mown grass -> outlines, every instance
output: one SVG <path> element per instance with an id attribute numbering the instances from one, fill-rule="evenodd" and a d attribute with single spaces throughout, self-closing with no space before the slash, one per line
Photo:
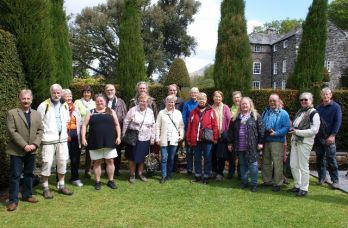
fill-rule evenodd
<path id="1" fill-rule="evenodd" d="M 85 186 L 81 188 L 67 185 L 74 191 L 74 195 L 70 197 L 61 195 L 54 191 L 54 200 L 43 200 L 41 187 L 35 188 L 36 196 L 40 201 L 37 205 L 24 202 L 20 202 L 19 208 L 14 212 L 7 212 L 4 203 L 0 215 L 0 227 L 348 227 L 348 195 L 337 190 L 332 190 L 325 186 L 316 186 L 313 179 L 310 184 L 310 195 L 305 198 L 299 198 L 287 192 L 285 186 L 280 193 L 273 193 L 270 188 L 259 188 L 259 192 L 253 193 L 247 189 L 243 190 L 239 189 L 239 181 L 235 179 L 222 182 L 211 181 L 208 185 L 190 183 L 189 178 L 180 174 L 175 175 L 174 179 L 162 185 L 159 184 L 159 176 L 151 177 L 148 182 L 144 183 L 137 179 L 137 183 L 131 186 L 127 181 L 127 175 L 123 174 L 117 181 L 118 189 L 112 190 L 105 186 L 106 179 L 100 191 L 94 191 L 93 180 L 84 180 Z M 56 189 L 53 185 L 50 189 Z"/>

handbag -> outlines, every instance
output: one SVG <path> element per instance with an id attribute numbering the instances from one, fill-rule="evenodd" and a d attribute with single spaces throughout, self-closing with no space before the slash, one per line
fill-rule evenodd
<path id="1" fill-rule="evenodd" d="M 159 156 L 154 153 L 149 153 L 145 158 L 145 159 L 144 163 L 146 172 L 148 176 L 150 176 L 154 174 L 155 172 L 159 170 L 160 166 L 160 162 L 158 157 Z"/>
<path id="2" fill-rule="evenodd" d="M 129 128 L 129 124 L 124 135 L 122 138 L 122 143 L 126 145 L 127 146 L 136 146 L 140 129 L 141 129 L 145 119 L 146 113 L 146 111 L 144 117 L 144 118 L 139 129 L 139 130 Z"/>
<path id="3" fill-rule="evenodd" d="M 202 128 L 202 141 L 211 142 L 213 142 L 213 130 L 208 128 Z"/>
<path id="4" fill-rule="evenodd" d="M 139 131 L 134 129 L 131 129 L 128 127 L 122 139 L 122 143 L 123 143 L 128 146 L 135 146 L 138 139 Z"/>
<path id="5" fill-rule="evenodd" d="M 201 136 L 202 141 L 209 142 L 213 142 L 213 130 L 209 128 L 202 128 L 202 138 Z M 199 120 L 201 126 L 203 125 L 202 123 L 203 115 L 204 115 L 206 111 L 204 111 L 200 117 Z"/>

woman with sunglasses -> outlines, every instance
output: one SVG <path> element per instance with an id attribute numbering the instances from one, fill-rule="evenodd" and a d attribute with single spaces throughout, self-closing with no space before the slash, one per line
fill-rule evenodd
<path id="1" fill-rule="evenodd" d="M 301 106 L 300 110 L 296 114 L 293 123 L 293 127 L 289 131 L 290 134 L 292 134 L 291 143 L 291 147 L 290 164 L 295 186 L 288 191 L 291 192 L 296 193 L 296 196 L 303 197 L 308 194 L 309 180 L 309 157 L 314 143 L 315 135 L 318 133 L 320 125 L 320 118 L 318 113 L 313 107 L 313 96 L 310 92 L 305 92 L 300 95 L 300 100 Z"/>

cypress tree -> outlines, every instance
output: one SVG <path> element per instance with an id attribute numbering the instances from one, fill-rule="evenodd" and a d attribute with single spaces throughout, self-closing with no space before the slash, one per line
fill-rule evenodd
<path id="1" fill-rule="evenodd" d="M 175 58 L 171 66 L 168 74 L 165 80 L 164 85 L 166 85 L 175 84 L 181 88 L 184 87 L 190 87 L 190 79 L 188 71 L 185 63 L 183 59 L 179 58 Z"/>
<path id="2" fill-rule="evenodd" d="M 137 82 L 142 81 L 146 79 L 145 68 L 145 63 L 144 50 L 141 35 L 141 22 L 140 13 L 141 1 L 135 0 L 125 0 L 125 9 L 121 18 L 120 27 L 120 32 L 119 38 L 120 40 L 116 82 L 120 83 L 121 92 L 124 99 L 129 100 L 133 97 L 135 93 L 134 89 Z"/>
<path id="3" fill-rule="evenodd" d="M 52 38 L 54 47 L 54 53 L 56 64 L 56 82 L 60 84 L 65 88 L 68 87 L 72 78 L 72 53 L 71 48 L 69 42 L 69 33 L 66 16 L 65 12 L 63 8 L 64 0 L 50 0 L 51 33 Z"/>
<path id="4" fill-rule="evenodd" d="M 17 0 L 0 0 L 0 26 L 4 29 L 12 33 L 16 38 L 16 44 L 20 59 L 22 63 L 26 82 L 29 88 L 33 90 L 35 101 L 36 103 L 48 96 L 49 87 L 55 80 L 55 59 L 52 53 L 53 49 L 53 45 L 50 33 L 49 0 L 33 0 L 29 1 Z"/>
<path id="5" fill-rule="evenodd" d="M 303 31 L 302 38 L 298 52 L 298 54 L 295 65 L 294 71 L 288 79 L 288 87 L 299 89 L 301 92 L 306 91 L 312 91 L 317 99 L 319 98 L 319 93 L 320 89 L 323 85 L 324 72 L 325 51 L 327 35 L 327 12 L 328 4 L 327 0 L 313 0 L 312 4 L 309 9 L 306 19 L 303 24 Z"/>
<path id="6" fill-rule="evenodd" d="M 218 30 L 218 41 L 216 49 L 215 60 L 214 78 L 215 86 L 221 90 L 226 94 L 230 94 L 231 91 L 238 90 L 242 90 L 244 95 L 250 92 L 252 76 L 251 74 L 252 64 L 251 52 L 244 13 L 245 4 L 243 0 L 224 0 L 221 4 L 221 18 Z M 231 101 L 231 96 L 224 96 L 228 103 Z"/>

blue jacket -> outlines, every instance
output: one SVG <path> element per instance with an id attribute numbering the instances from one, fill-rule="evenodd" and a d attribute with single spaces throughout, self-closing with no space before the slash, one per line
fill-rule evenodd
<path id="1" fill-rule="evenodd" d="M 198 106 L 198 102 L 193 100 L 192 98 L 184 104 L 183 110 L 182 114 L 185 127 L 185 131 L 186 131 L 188 127 L 188 123 L 191 111 L 194 109 Z"/>
<path id="2" fill-rule="evenodd" d="M 340 128 L 342 121 L 342 113 L 340 105 L 333 101 L 328 104 L 329 105 L 323 106 L 325 105 L 321 104 L 316 108 L 318 113 L 325 122 L 328 127 L 328 134 L 331 135 L 336 135 L 338 132 Z"/>
<path id="3" fill-rule="evenodd" d="M 263 124 L 264 122 L 265 134 L 265 142 L 285 142 L 285 137 L 288 132 L 290 128 L 290 119 L 288 113 L 283 109 L 278 109 L 274 110 L 269 107 L 267 107 L 262 114 Z M 275 131 L 275 136 L 270 136 L 269 134 L 269 130 L 271 130 Z"/>

